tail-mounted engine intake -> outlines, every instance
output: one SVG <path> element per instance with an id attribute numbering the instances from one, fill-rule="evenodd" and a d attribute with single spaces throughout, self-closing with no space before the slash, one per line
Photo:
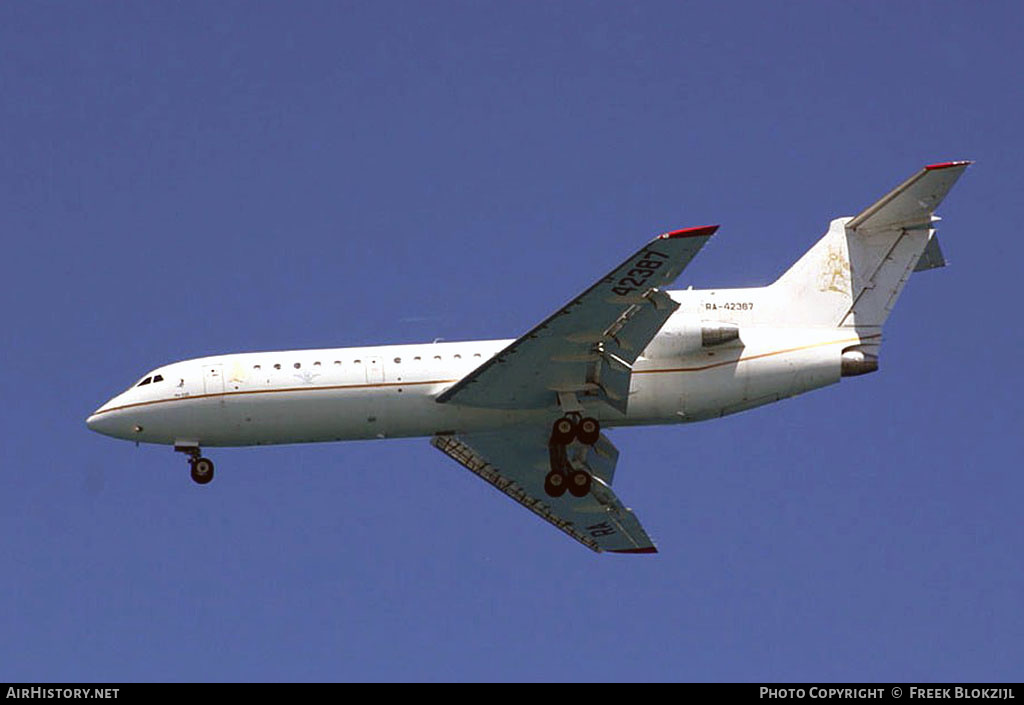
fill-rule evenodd
<path id="1" fill-rule="evenodd" d="M 703 347 L 710 347 L 723 344 L 731 341 L 739 339 L 739 327 L 733 324 L 712 323 L 704 322 L 701 328 L 701 341 Z"/>
<path id="2" fill-rule="evenodd" d="M 843 350 L 841 357 L 841 377 L 856 376 L 866 374 L 877 371 L 879 364 L 877 355 L 867 352 L 857 345 Z"/>
<path id="3" fill-rule="evenodd" d="M 715 321 L 703 321 L 696 319 L 677 320 L 674 316 L 648 346 L 642 354 L 649 359 L 678 357 L 693 353 L 705 348 L 721 345 L 739 339 L 739 329 L 737 325 Z"/>

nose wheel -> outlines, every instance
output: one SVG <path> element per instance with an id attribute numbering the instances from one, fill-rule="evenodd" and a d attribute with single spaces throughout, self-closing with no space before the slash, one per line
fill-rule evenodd
<path id="1" fill-rule="evenodd" d="M 185 453 L 189 456 L 188 460 L 190 468 L 190 475 L 193 481 L 201 485 L 205 485 L 212 481 L 214 474 L 214 463 L 209 459 L 201 456 L 201 452 L 198 446 L 175 446 L 175 451 Z"/>
<path id="2" fill-rule="evenodd" d="M 212 481 L 214 474 L 214 465 L 212 461 L 204 457 L 199 457 L 190 461 L 190 473 L 192 480 L 198 484 L 203 485 L 207 484 Z"/>

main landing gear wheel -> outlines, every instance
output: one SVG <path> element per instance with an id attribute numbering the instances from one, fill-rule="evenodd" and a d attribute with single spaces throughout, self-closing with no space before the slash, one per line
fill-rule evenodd
<path id="1" fill-rule="evenodd" d="M 544 488 L 547 495 L 551 497 L 559 497 L 563 495 L 567 489 L 568 479 L 565 473 L 560 470 L 554 470 L 549 472 L 545 479 Z"/>
<path id="2" fill-rule="evenodd" d="M 591 417 L 585 417 L 579 423 L 577 429 L 577 437 L 580 442 L 586 445 L 594 445 L 598 440 L 600 436 L 600 426 L 598 421 Z"/>
<path id="3" fill-rule="evenodd" d="M 569 474 L 568 481 L 568 488 L 570 493 L 576 497 L 584 497 L 589 493 L 591 486 L 592 479 L 590 474 L 582 470 L 574 470 Z"/>
<path id="4" fill-rule="evenodd" d="M 574 419 L 567 416 L 563 416 L 555 421 L 552 428 L 551 443 L 562 445 L 568 445 L 574 440 L 577 434 L 577 425 Z"/>
<path id="5" fill-rule="evenodd" d="M 212 481 L 214 474 L 214 465 L 212 461 L 204 457 L 198 457 L 190 460 L 191 472 L 191 477 L 197 484 L 204 485 Z"/>
<path id="6" fill-rule="evenodd" d="M 600 439 L 600 424 L 595 418 L 587 417 L 580 419 L 578 413 L 571 413 L 556 420 L 553 424 L 549 443 L 550 463 L 551 470 L 545 478 L 544 488 L 549 497 L 560 497 L 568 490 L 572 495 L 579 498 L 587 495 L 591 489 L 592 479 L 590 473 L 585 470 L 572 468 L 567 455 L 567 448 L 577 440 L 585 445 L 593 445 Z"/>

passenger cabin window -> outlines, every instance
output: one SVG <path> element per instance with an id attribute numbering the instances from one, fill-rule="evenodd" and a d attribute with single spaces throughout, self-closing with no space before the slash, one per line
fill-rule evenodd
<path id="1" fill-rule="evenodd" d="M 259 370 L 261 369 L 261 365 L 257 364 L 255 365 L 254 365 L 253 369 L 258 370 Z"/>
<path id="2" fill-rule="evenodd" d="M 275 370 L 279 370 L 281 369 L 281 365 L 278 363 L 273 366 Z"/>
<path id="3" fill-rule="evenodd" d="M 335 360 L 334 363 L 334 365 L 339 366 L 342 364 L 340 360 Z"/>
<path id="4" fill-rule="evenodd" d="M 295 364 L 294 362 L 294 368 L 296 369 L 300 369 L 301 367 L 301 363 L 296 362 Z"/>
<path id="5" fill-rule="evenodd" d="M 393 359 L 396 364 L 400 364 L 402 359 L 400 358 L 402 357 L 397 357 Z"/>

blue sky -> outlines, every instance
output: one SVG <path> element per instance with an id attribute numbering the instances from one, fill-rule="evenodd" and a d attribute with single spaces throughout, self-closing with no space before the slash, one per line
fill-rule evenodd
<path id="1" fill-rule="evenodd" d="M 979 681 L 1020 679 L 1024 614 L 1019 270 L 1021 261 L 1024 10 L 1019 3 L 661 3 L 561 2 L 55 3 L 0 4 L 0 212 L 5 418 L 0 501 L 0 680 L 810 680 Z M 657 557 L 596 556 L 526 512 L 419 440 L 212 451 L 218 479 L 205 489 L 191 483 L 183 458 L 164 447 L 136 447 L 88 432 L 84 416 L 151 367 L 174 360 L 231 351 L 513 337 L 539 321 L 648 238 L 669 229 L 721 222 L 721 231 L 680 279 L 681 287 L 767 284 L 821 235 L 832 217 L 855 214 L 925 163 L 977 159 L 940 209 L 948 269 L 914 276 L 890 319 L 880 372 L 752 412 L 695 426 L 620 430 L 616 489 L 660 545 Z"/>

